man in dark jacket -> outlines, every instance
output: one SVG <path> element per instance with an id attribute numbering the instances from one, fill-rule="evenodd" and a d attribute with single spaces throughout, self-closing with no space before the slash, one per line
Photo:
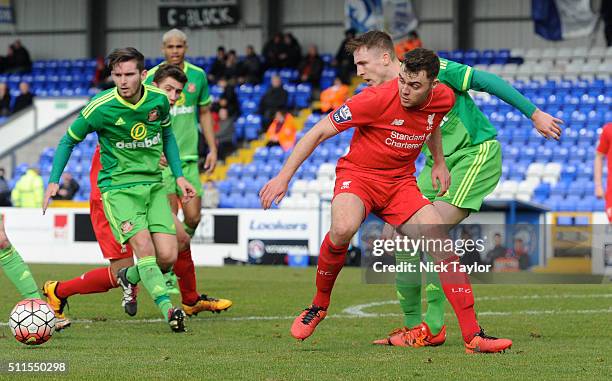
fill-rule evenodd
<path id="1" fill-rule="evenodd" d="M 302 61 L 299 68 L 301 81 L 310 83 L 314 87 L 318 88 L 320 81 L 322 72 L 324 65 L 323 61 L 319 55 L 316 45 L 310 45 L 307 54 Z"/>
<path id="2" fill-rule="evenodd" d="M 26 82 L 21 82 L 19 86 L 20 90 L 20 95 L 16 98 L 15 103 L 13 108 L 13 112 L 15 113 L 24 109 L 30 106 L 32 106 L 34 97 L 30 90 L 29 84 Z"/>
<path id="3" fill-rule="evenodd" d="M 271 87 L 266 92 L 262 98 L 259 107 L 259 112 L 262 116 L 262 126 L 268 126 L 272 122 L 275 112 L 287 106 L 288 96 L 287 91 L 283 88 L 281 78 L 276 75 L 271 78 Z"/>
<path id="4" fill-rule="evenodd" d="M 252 45 L 248 45 L 246 49 L 246 55 L 244 59 L 240 62 L 239 67 L 239 83 L 247 83 L 254 84 L 260 82 L 261 70 L 262 65 L 260 59 L 255 52 Z"/>

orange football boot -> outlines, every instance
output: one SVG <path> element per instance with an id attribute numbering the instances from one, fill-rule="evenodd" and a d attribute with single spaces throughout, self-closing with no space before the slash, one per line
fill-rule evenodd
<path id="1" fill-rule="evenodd" d="M 299 340 L 304 340 L 310 336 L 314 331 L 317 325 L 326 317 L 327 313 L 326 309 L 313 305 L 305 309 L 294 321 L 291 327 L 291 335 L 295 338 Z"/>
<path id="2" fill-rule="evenodd" d="M 511 340 L 507 339 L 502 339 L 486 335 L 481 327 L 480 332 L 476 334 L 472 340 L 468 343 L 465 343 L 466 353 L 470 354 L 477 353 L 496 353 L 503 352 L 507 349 L 511 348 L 512 344 L 513 344 Z"/>
<path id="3" fill-rule="evenodd" d="M 406 327 L 396 329 L 389 334 L 387 338 L 374 341 L 373 344 L 380 345 L 386 345 L 406 347 L 412 347 L 416 348 L 426 346 L 438 346 L 444 344 L 446 337 L 446 328 L 445 324 L 437 335 L 433 335 L 425 322 L 423 322 L 419 325 L 410 329 Z"/>

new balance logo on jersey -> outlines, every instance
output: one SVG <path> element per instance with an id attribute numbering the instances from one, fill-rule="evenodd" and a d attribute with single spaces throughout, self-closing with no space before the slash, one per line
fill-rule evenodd
<path id="1" fill-rule="evenodd" d="M 394 119 L 394 121 L 390 124 L 393 126 L 402 126 L 404 124 L 404 120 L 402 119 Z"/>
<path id="2" fill-rule="evenodd" d="M 116 148 L 121 149 L 128 149 L 147 148 L 151 147 L 160 143 L 161 141 L 161 134 L 157 132 L 157 135 L 152 138 L 146 138 L 143 140 L 134 140 L 130 142 L 120 141 L 116 142 Z"/>
<path id="3" fill-rule="evenodd" d="M 115 123 L 116 127 L 117 126 L 125 125 L 127 123 L 121 118 L 123 117 L 119 117 L 119 118 Z"/>
<path id="4" fill-rule="evenodd" d="M 350 180 L 348 181 L 343 181 L 343 182 L 340 189 L 342 190 L 345 189 L 349 189 L 350 185 L 350 184 L 352 181 Z"/>
<path id="5" fill-rule="evenodd" d="M 427 127 L 427 131 L 431 131 L 433 129 L 433 125 L 436 113 L 432 113 L 434 114 L 430 114 L 427 119 L 428 126 Z"/>

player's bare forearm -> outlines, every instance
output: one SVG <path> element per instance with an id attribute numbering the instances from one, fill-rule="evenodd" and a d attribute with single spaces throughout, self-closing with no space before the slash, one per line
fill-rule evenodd
<path id="1" fill-rule="evenodd" d="M 431 134 L 429 138 L 426 143 L 432 155 L 434 163 L 445 162 L 444 154 L 443 150 L 442 141 L 441 130 L 438 126 Z"/>
<path id="2" fill-rule="evenodd" d="M 310 156 L 316 147 L 324 141 L 338 133 L 338 132 L 331 123 L 328 118 L 323 118 L 309 131 L 298 141 L 291 154 L 277 176 L 283 179 L 289 181 L 303 162 Z"/>
<path id="3" fill-rule="evenodd" d="M 210 106 L 201 106 L 200 108 L 199 117 L 201 129 L 206 141 L 210 151 L 216 153 L 217 149 L 215 141 L 215 136 L 213 126 L 212 114 L 210 110 Z"/>

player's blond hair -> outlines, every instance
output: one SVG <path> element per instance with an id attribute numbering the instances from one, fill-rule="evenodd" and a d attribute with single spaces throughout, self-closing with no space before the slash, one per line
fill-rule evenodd
<path id="1" fill-rule="evenodd" d="M 170 39 L 177 38 L 186 43 L 187 43 L 187 35 L 182 31 L 179 29 L 175 28 L 168 31 L 163 35 L 162 40 L 163 44 L 166 44 Z"/>

